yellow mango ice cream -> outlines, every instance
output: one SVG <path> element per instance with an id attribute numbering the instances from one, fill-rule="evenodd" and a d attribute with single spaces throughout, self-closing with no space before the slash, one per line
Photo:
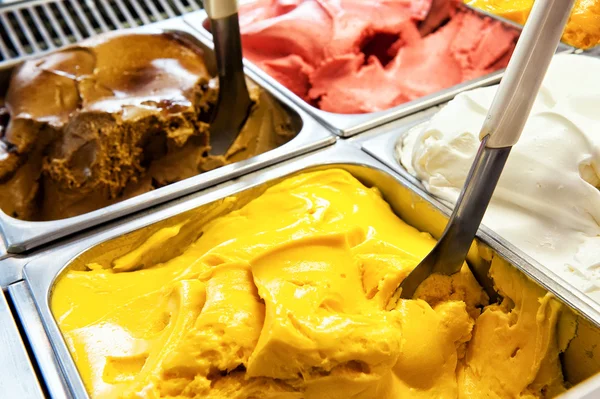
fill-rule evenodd
<path id="1" fill-rule="evenodd" d="M 565 43 L 578 48 L 585 49 L 600 45 L 600 0 L 576 0 L 562 38 Z M 533 5 L 534 0 L 463 0 L 468 4 L 486 11 L 514 21 L 520 24 L 525 24 Z"/>
<path id="2" fill-rule="evenodd" d="M 150 253 L 176 235 L 183 233 L 190 219 L 157 231 L 130 253 L 104 264 L 100 261 L 69 269 L 60 277 L 51 294 L 51 307 L 91 398 L 526 398 L 551 397 L 565 390 L 559 355 L 569 340 L 558 339 L 557 320 L 567 308 L 498 257 L 492 260 L 491 274 L 504 301 L 491 305 L 466 265 L 454 276 L 433 276 L 418 289 L 417 299 L 400 301 L 393 311 L 385 310 L 395 288 L 436 243 L 432 237 L 400 221 L 375 188 L 367 188 L 345 170 L 331 169 L 295 175 L 273 186 L 241 208 L 205 224 L 197 234 L 198 239 L 167 262 L 153 262 Z"/>

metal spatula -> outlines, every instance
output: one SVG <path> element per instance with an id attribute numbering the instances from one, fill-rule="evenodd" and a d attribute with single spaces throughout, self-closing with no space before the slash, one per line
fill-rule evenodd
<path id="1" fill-rule="evenodd" d="M 534 6 L 501 82 L 481 131 L 480 136 L 482 141 L 453 213 L 439 242 L 420 264 L 406 277 L 396 291 L 387 308 L 394 308 L 399 298 L 412 298 L 419 285 L 433 273 L 448 275 L 458 272 L 461 268 L 480 224 L 512 147 L 518 140 L 529 115 L 542 82 L 556 49 L 573 4 L 575 0 L 536 0 Z M 481 285 L 492 287 L 489 281 Z"/>
<path id="2" fill-rule="evenodd" d="M 217 106 L 213 116 L 210 131 L 211 154 L 218 155 L 226 153 L 237 137 L 247 118 L 252 104 L 246 84 L 242 59 L 242 48 L 238 17 L 238 5 L 236 0 L 203 0 L 204 6 L 210 20 L 218 69 L 219 85 L 219 93 Z"/>

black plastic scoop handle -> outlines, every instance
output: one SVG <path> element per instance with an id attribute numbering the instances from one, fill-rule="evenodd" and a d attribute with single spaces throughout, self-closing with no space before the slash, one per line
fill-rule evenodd
<path id="1" fill-rule="evenodd" d="M 247 119 L 252 103 L 250 99 L 243 69 L 242 54 L 242 48 L 236 0 L 204 0 L 204 5 L 210 20 L 218 69 L 219 91 L 217 106 L 213 116 L 210 131 L 210 137 L 211 153 L 215 155 L 225 154 L 234 142 Z"/>

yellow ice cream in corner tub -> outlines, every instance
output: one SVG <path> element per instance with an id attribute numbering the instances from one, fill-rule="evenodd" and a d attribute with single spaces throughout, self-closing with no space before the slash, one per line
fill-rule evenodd
<path id="1" fill-rule="evenodd" d="M 416 294 L 420 299 L 402 300 L 394 310 L 385 310 L 394 288 L 433 246 L 435 240 L 398 219 L 376 188 L 367 188 L 345 170 L 331 169 L 295 175 L 273 186 L 243 207 L 207 223 L 196 241 L 176 257 L 155 265 L 143 251 L 183 231 L 182 223 L 154 233 L 145 244 L 108 265 L 95 262 L 86 267 L 69 269 L 60 277 L 51 294 L 51 307 L 91 398 L 341 398 L 525 398 L 552 397 L 565 389 L 558 353 L 565 349 L 557 337 L 557 320 L 565 308 L 551 296 L 496 257 L 490 271 L 505 301 L 488 306 L 488 299 L 466 266 L 453 277 L 438 276 L 427 281 Z"/>
<path id="2" fill-rule="evenodd" d="M 577 48 L 586 49 L 600 45 L 600 0 L 576 0 L 571 14 L 563 34 L 562 40 L 566 43 Z M 534 0 L 464 0 L 465 3 L 483 10 L 514 21 L 520 24 L 525 24 L 533 5 Z"/>

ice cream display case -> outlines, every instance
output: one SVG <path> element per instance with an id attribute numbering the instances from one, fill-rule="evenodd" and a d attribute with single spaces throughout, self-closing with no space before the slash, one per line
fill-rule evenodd
<path id="1" fill-rule="evenodd" d="M 383 310 L 395 284 L 416 264 L 441 234 L 448 219 L 448 208 L 438 206 L 426 193 L 352 144 L 339 142 L 333 146 L 193 194 L 170 203 L 72 237 L 50 248 L 25 256 L 24 281 L 8 287 L 35 356 L 49 361 L 41 373 L 56 382 L 59 396 L 64 388 L 74 398 L 143 392 L 197 393 L 264 392 L 301 398 L 327 389 L 333 396 L 359 394 L 377 398 L 409 392 L 461 392 L 475 395 L 501 388 L 494 381 L 506 379 L 509 389 L 548 398 L 581 387 L 576 385 L 600 371 L 600 355 L 596 349 L 600 339 L 600 311 L 559 279 L 546 274 L 507 248 L 502 241 L 481 230 L 471 248 L 466 266 L 456 275 L 426 282 L 415 300 L 402 301 L 393 312 Z M 499 296 L 478 285 L 490 272 Z"/>
<path id="2" fill-rule="evenodd" d="M 411 14 L 400 4 L 384 6 L 382 10 L 353 3 L 359 10 L 321 9 L 327 7 L 313 2 L 299 2 L 287 7 L 278 6 L 274 3 L 247 1 L 240 9 L 240 22 L 247 67 L 284 94 L 300 107 L 340 136 L 348 137 L 377 126 L 431 107 L 449 100 L 462 91 L 499 82 L 522 27 L 515 23 L 457 2 L 440 2 L 428 18 L 423 10 L 411 9 Z M 208 21 L 204 10 L 184 15 L 184 20 L 209 38 Z M 321 20 L 332 19 L 335 29 L 328 25 L 320 30 Z M 571 52 L 573 48 L 560 44 L 558 52 Z M 371 24 L 374 20 L 388 22 L 375 26 Z M 310 30 L 302 22 L 311 20 Z"/>
<path id="3" fill-rule="evenodd" d="M 254 72 L 246 70 L 255 104 L 245 127 L 227 154 L 213 156 L 205 150 L 209 115 L 217 97 L 216 67 L 211 43 L 178 18 L 138 28 L 105 34 L 35 60 L 26 61 L 22 66 L 14 65 L 0 71 L 0 90 L 4 99 L 2 118 L 6 144 L 3 148 L 0 225 L 8 253 L 18 253 L 52 241 L 69 234 L 172 199 L 333 143 L 336 139 L 311 116 L 262 81 Z M 162 97 L 177 97 L 179 102 L 163 102 Z M 80 110 L 71 114 L 71 108 Z"/>

